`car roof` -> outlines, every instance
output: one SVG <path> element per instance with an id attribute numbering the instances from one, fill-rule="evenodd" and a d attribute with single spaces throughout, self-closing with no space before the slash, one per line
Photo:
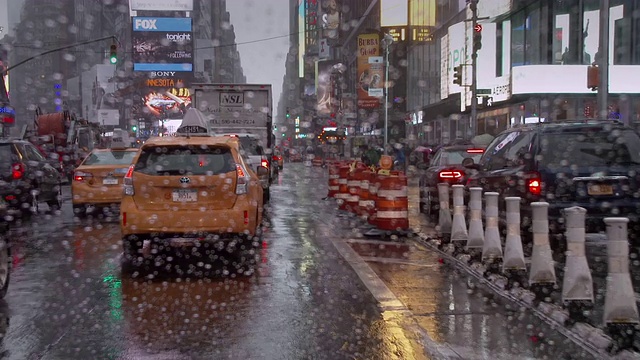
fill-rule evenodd
<path id="1" fill-rule="evenodd" d="M 611 127 L 621 129 L 631 129 L 630 127 L 626 126 L 621 122 L 616 120 L 607 120 L 587 119 L 585 120 L 563 120 L 529 124 L 520 124 L 506 130 L 505 132 L 522 131 L 536 131 L 545 133 L 558 132 L 579 132 L 591 129 L 596 130 L 600 130 L 606 127 Z"/>
<path id="2" fill-rule="evenodd" d="M 102 152 L 119 151 L 127 151 L 136 152 L 140 149 L 136 148 L 96 148 L 91 151 L 93 152 Z"/>
<path id="3" fill-rule="evenodd" d="M 450 151 L 466 150 L 471 149 L 484 149 L 487 147 L 485 146 L 479 146 L 471 144 L 458 144 L 454 145 L 446 145 L 441 148 L 441 150 Z"/>
<path id="4" fill-rule="evenodd" d="M 157 146 L 194 145 L 227 145 L 232 148 L 237 148 L 238 141 L 235 137 L 223 136 L 201 136 L 195 137 L 173 136 L 166 136 L 162 137 L 154 137 L 147 140 L 141 147 L 141 149 Z"/>

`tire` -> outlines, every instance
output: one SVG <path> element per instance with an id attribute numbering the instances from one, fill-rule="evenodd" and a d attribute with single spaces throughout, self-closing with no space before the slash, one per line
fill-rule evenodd
<path id="1" fill-rule="evenodd" d="M 243 276 L 251 276 L 254 274 L 257 267 L 257 255 L 259 254 L 260 244 L 260 237 L 256 235 L 252 238 L 242 240 L 240 247 L 238 251 L 237 261 L 235 265 L 236 269 L 235 270 L 236 274 Z"/>
<path id="2" fill-rule="evenodd" d="M 265 204 L 269 202 L 270 200 L 270 188 L 267 188 L 263 190 L 263 203 Z"/>
<path id="3" fill-rule="evenodd" d="M 133 235 L 122 237 L 123 255 L 125 263 L 135 267 L 141 262 L 139 261 L 142 254 L 143 239 L 139 238 L 140 237 Z"/>
<path id="4" fill-rule="evenodd" d="M 0 299 L 3 299 L 6 295 L 9 286 L 12 262 L 11 253 L 11 249 L 9 245 L 8 239 L 5 237 L 2 242 L 0 249 Z"/>
<path id="5" fill-rule="evenodd" d="M 49 206 L 51 212 L 55 212 L 57 210 L 61 210 L 62 208 L 62 187 L 60 183 L 58 186 L 58 190 L 55 195 L 53 200 L 48 200 L 47 203 L 48 207 Z"/>
<path id="6" fill-rule="evenodd" d="M 86 207 L 83 205 L 73 205 L 73 214 L 79 218 L 83 218 L 87 216 Z"/>

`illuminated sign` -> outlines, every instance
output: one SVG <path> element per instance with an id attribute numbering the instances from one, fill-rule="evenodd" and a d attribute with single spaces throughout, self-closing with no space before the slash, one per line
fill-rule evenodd
<path id="1" fill-rule="evenodd" d="M 188 88 L 173 88 L 163 93 L 161 92 L 152 92 L 146 95 L 144 99 L 144 104 L 153 114 L 158 115 L 162 114 L 162 113 L 178 111 L 187 107 L 191 104 L 191 95 Z"/>
<path id="2" fill-rule="evenodd" d="M 149 87 L 161 87 L 168 88 L 183 87 L 184 85 L 182 81 L 169 78 L 153 78 L 151 79 L 147 79 L 146 82 L 146 86 Z M 177 86 L 175 85 L 178 84 Z"/>
<path id="3" fill-rule="evenodd" d="M 134 17 L 132 21 L 133 29 L 132 36 L 134 71 L 142 71 L 159 72 L 165 77 L 167 73 L 176 72 L 191 72 L 193 68 L 193 51 L 192 18 L 142 17 Z"/>

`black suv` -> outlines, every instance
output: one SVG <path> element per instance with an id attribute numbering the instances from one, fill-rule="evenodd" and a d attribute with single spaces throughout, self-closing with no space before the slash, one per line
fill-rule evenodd
<path id="1" fill-rule="evenodd" d="M 640 222 L 640 137 L 637 132 L 617 121 L 609 120 L 562 121 L 522 125 L 504 131 L 493 140 L 477 164 L 469 160 L 465 160 L 465 166 L 478 170 L 467 182 L 468 187 L 477 186 L 500 193 L 500 207 L 504 210 L 504 197 L 517 196 L 522 198 L 521 210 L 524 235 L 529 235 L 531 210 L 530 203 L 537 201 L 549 202 L 549 220 L 552 233 L 559 234 L 563 233 L 561 209 L 579 205 L 587 210 L 587 233 L 605 229 L 603 218 L 615 216 L 629 217 L 631 234 Z"/>
<path id="2" fill-rule="evenodd" d="M 53 165 L 55 161 L 46 159 L 38 149 L 28 141 L 20 140 L 2 139 L 0 143 L 0 195 L 9 205 L 9 214 L 14 215 L 31 215 L 32 211 L 37 211 L 39 202 L 46 202 L 52 210 L 61 208 L 62 201 L 61 190 L 61 173 Z"/>

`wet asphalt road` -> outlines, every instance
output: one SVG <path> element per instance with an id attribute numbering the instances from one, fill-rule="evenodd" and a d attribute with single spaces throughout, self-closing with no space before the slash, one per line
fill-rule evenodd
<path id="1" fill-rule="evenodd" d="M 528 313 L 505 302 L 446 264 L 433 254 L 409 241 L 392 242 L 363 238 L 361 224 L 351 217 L 339 216 L 334 201 L 325 201 L 327 170 L 305 167 L 301 164 L 285 164 L 285 169 L 274 186 L 257 274 L 249 278 L 185 275 L 154 270 L 123 276 L 119 228 L 116 219 L 78 221 L 72 217 L 70 202 L 66 202 L 61 214 L 43 215 L 13 230 L 13 273 L 7 297 L 0 305 L 0 331 L 5 333 L 0 350 L 6 359 L 425 359 L 423 345 L 453 359 L 583 359 L 589 357 L 555 330 Z M 376 299 L 385 285 L 399 301 L 397 306 L 381 307 Z M 344 259 L 344 250 L 334 244 L 345 244 L 359 255 L 360 266 Z M 367 289 L 360 277 L 363 269 L 373 270 L 368 283 L 379 278 L 382 285 Z M 186 269 L 218 264 L 180 264 Z M 419 220 L 416 207 L 412 205 L 413 224 Z"/>

